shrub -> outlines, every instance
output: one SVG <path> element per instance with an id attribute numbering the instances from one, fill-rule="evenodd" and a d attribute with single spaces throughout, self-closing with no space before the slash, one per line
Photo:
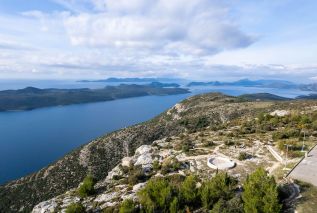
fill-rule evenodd
<path id="1" fill-rule="evenodd" d="M 299 137 L 300 135 L 300 131 L 297 129 L 296 129 L 290 128 L 292 129 L 287 129 L 276 132 L 274 132 L 272 136 L 274 140 L 282 139 L 286 139 L 295 137 Z"/>
<path id="2" fill-rule="evenodd" d="M 245 152 L 240 152 L 238 158 L 241 162 L 242 161 L 248 159 L 249 155 Z"/>
<path id="3" fill-rule="evenodd" d="M 249 176 L 244 184 L 244 191 L 242 194 L 242 198 L 244 202 L 244 211 L 247 213 L 261 212 L 266 213 L 276 213 L 280 212 L 281 208 L 278 197 L 278 191 L 276 183 L 273 177 L 269 177 L 266 172 L 263 168 L 259 168 Z"/>
<path id="4" fill-rule="evenodd" d="M 167 174 L 167 173 L 176 171 L 180 169 L 181 165 L 181 163 L 175 158 L 172 158 L 168 159 L 164 162 L 163 163 L 161 167 L 161 173 L 163 174 Z"/>
<path id="5" fill-rule="evenodd" d="M 66 213 L 85 213 L 85 209 L 82 204 L 77 203 L 73 203 L 69 205 L 66 210 Z"/>
<path id="6" fill-rule="evenodd" d="M 231 198 L 233 195 L 233 190 L 237 182 L 225 173 L 220 173 L 215 176 L 215 177 L 208 181 L 204 182 L 201 191 L 201 200 L 204 208 L 207 209 L 211 209 L 211 207 L 221 199 L 227 200 Z"/>
<path id="7" fill-rule="evenodd" d="M 131 170 L 128 178 L 128 182 L 130 185 L 134 185 L 141 182 L 145 182 L 147 178 L 145 174 L 144 173 L 143 168 L 140 166 L 136 166 L 138 167 L 135 167 Z"/>
<path id="8" fill-rule="evenodd" d="M 231 146 L 235 144 L 232 140 L 228 140 L 226 141 L 225 142 L 226 147 L 227 146 Z"/>
<path id="9" fill-rule="evenodd" d="M 192 120 L 186 119 L 182 120 L 178 123 L 183 126 L 184 126 L 191 132 L 195 132 L 206 127 L 210 125 L 210 122 L 207 117 L 198 117 L 200 118 L 190 119 Z"/>
<path id="10" fill-rule="evenodd" d="M 187 139 L 183 142 L 182 147 L 182 151 L 186 153 L 188 153 L 190 149 L 194 148 L 193 147 L 193 143 L 188 139 Z"/>
<path id="11" fill-rule="evenodd" d="M 119 211 L 118 207 L 112 206 L 108 206 L 110 207 L 105 207 L 107 208 L 103 209 L 102 213 L 119 213 Z"/>
<path id="12" fill-rule="evenodd" d="M 317 131 L 317 120 L 315 120 L 312 124 L 312 129 L 316 131 Z"/>
<path id="13" fill-rule="evenodd" d="M 138 192 L 138 197 L 141 204 L 146 212 L 154 212 L 158 210 L 160 210 L 166 212 L 169 210 L 170 204 L 172 200 L 173 191 L 168 181 L 163 178 L 158 178 L 148 181 L 147 185 L 143 189 Z"/>
<path id="14" fill-rule="evenodd" d="M 161 168 L 161 166 L 158 160 L 155 160 L 153 163 L 153 170 L 156 171 L 160 170 Z"/>
<path id="15" fill-rule="evenodd" d="M 213 208 L 210 212 L 211 213 L 243 213 L 243 204 L 241 199 L 240 196 L 235 196 L 235 197 L 228 201 L 221 199 L 215 204 Z"/>
<path id="16" fill-rule="evenodd" d="M 213 141 L 208 140 L 204 142 L 203 141 L 203 146 L 206 147 L 210 147 L 215 145 Z"/>
<path id="17" fill-rule="evenodd" d="M 190 206 L 196 205 L 198 204 L 197 199 L 198 201 L 198 190 L 196 186 L 197 184 L 197 179 L 195 176 L 191 175 L 189 177 L 188 175 L 182 183 L 180 189 L 180 194 L 183 202 Z"/>
<path id="18" fill-rule="evenodd" d="M 170 205 L 169 210 L 170 213 L 178 213 L 179 211 L 179 203 L 177 197 L 174 197 L 174 198 Z"/>
<path id="19" fill-rule="evenodd" d="M 120 208 L 119 212 L 122 213 L 136 213 L 137 211 L 136 204 L 132 201 L 134 200 L 128 199 L 127 199 L 123 201 L 120 207 Z"/>
<path id="20" fill-rule="evenodd" d="M 86 176 L 83 182 L 80 186 L 78 190 L 79 195 L 82 197 L 86 197 L 94 194 L 95 192 L 94 188 L 95 182 L 94 178 L 90 175 Z"/>
<path id="21" fill-rule="evenodd" d="M 206 127 L 211 123 L 209 122 L 207 117 L 199 117 L 196 123 L 195 128 L 196 129 L 201 129 Z"/>

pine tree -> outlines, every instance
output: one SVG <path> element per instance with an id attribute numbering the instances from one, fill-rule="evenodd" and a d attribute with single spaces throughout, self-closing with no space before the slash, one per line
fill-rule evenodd
<path id="1" fill-rule="evenodd" d="M 244 191 L 242 195 L 242 198 L 244 202 L 244 211 L 247 213 L 277 213 L 281 211 L 281 206 L 279 203 L 277 186 L 275 181 L 273 177 L 268 176 L 266 172 L 263 168 L 259 168 L 249 176 L 244 184 Z"/>

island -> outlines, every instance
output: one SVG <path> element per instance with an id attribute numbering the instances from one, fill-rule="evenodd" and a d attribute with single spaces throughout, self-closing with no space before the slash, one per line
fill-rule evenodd
<path id="1" fill-rule="evenodd" d="M 180 81 L 181 79 L 163 78 L 120 78 L 112 77 L 110 78 L 105 79 L 87 80 L 80 80 L 77 82 L 85 83 L 94 82 L 98 82 L 115 83 L 147 83 L 160 81 L 161 82 L 167 82 Z"/>
<path id="2" fill-rule="evenodd" d="M 194 81 L 187 84 L 188 87 L 207 86 L 227 86 L 248 87 L 269 88 L 284 89 L 296 89 L 304 91 L 309 91 L 316 92 L 317 90 L 317 83 L 303 84 L 297 84 L 289 81 L 281 80 L 276 80 L 264 79 L 256 80 L 242 79 L 237 81 L 231 82 L 224 82 L 214 81 L 206 82 Z"/>
<path id="3" fill-rule="evenodd" d="M 8 90 L 0 91 L 0 111 L 11 111 L 30 110 L 43 107 L 76 104 L 86 103 L 107 101 L 126 98 L 154 95 L 172 95 L 189 93 L 189 89 L 177 88 L 164 88 L 164 84 L 160 86 L 156 83 L 154 84 L 141 85 L 131 84 L 123 84 L 116 86 L 106 86 L 105 88 L 97 89 L 90 89 L 86 88 L 80 89 L 41 89 L 33 87 L 29 87 L 17 90 Z"/>

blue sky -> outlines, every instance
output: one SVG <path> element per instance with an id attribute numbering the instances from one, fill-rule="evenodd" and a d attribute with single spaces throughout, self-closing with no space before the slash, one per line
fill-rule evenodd
<path id="1" fill-rule="evenodd" d="M 242 78 L 261 79 L 259 78 L 284 79 L 301 82 L 317 82 L 317 17 L 316 12 L 317 2 L 313 0 L 298 1 L 294 0 L 174 0 L 26 0 L 1 0 L 0 7 L 0 78 L 65 79 L 100 78 L 113 76 L 132 77 L 176 77 L 200 80 L 234 80 Z"/>

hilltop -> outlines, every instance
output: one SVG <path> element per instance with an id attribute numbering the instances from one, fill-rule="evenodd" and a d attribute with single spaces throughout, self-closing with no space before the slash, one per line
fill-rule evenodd
<path id="1" fill-rule="evenodd" d="M 80 203 L 88 210 L 100 211 L 108 209 L 110 212 L 118 207 L 125 198 L 138 199 L 136 193 L 152 179 L 160 174 L 167 178 L 174 175 L 187 176 L 192 174 L 197 175 L 200 181 L 207 180 L 213 177 L 217 171 L 207 165 L 207 159 L 212 155 L 220 156 L 233 160 L 236 166 L 226 172 L 231 176 L 237 178 L 238 184 L 242 184 L 248 175 L 255 171 L 257 167 L 263 167 L 283 185 L 288 186 L 289 182 L 284 182 L 284 176 L 288 173 L 282 169 L 284 165 L 273 157 L 267 146 L 271 146 L 283 159 L 285 155 L 284 143 L 291 143 L 296 147 L 300 147 L 302 143 L 297 140 L 304 137 L 298 126 L 303 124 L 306 130 L 305 135 L 310 136 L 306 143 L 306 149 L 314 145 L 317 135 L 317 124 L 314 119 L 317 118 L 317 102 L 292 100 L 288 101 L 250 101 L 217 93 L 211 93 L 191 97 L 177 104 L 173 107 L 150 121 L 117 131 L 96 139 L 70 153 L 63 158 L 36 173 L 4 185 L 0 187 L 0 212 L 31 211 L 35 205 L 40 204 L 33 210 L 36 212 L 51 208 L 56 211 L 65 209 L 72 203 Z M 87 174 L 91 174 L 97 182 L 94 194 L 84 198 L 80 197 L 77 193 L 77 188 Z M 296 149 L 289 153 L 293 158 L 289 163 L 289 167 L 295 164 L 303 155 Z M 285 204 L 289 208 L 295 207 L 292 199 Z"/>

